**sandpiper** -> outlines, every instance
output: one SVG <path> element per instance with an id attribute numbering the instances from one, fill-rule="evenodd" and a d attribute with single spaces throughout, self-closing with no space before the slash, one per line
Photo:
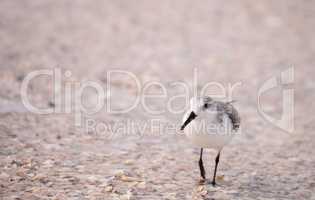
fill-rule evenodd
<path id="1" fill-rule="evenodd" d="M 216 101 L 210 97 L 205 96 L 203 97 L 193 97 L 190 102 L 190 108 L 185 114 L 183 118 L 183 123 L 181 128 L 185 133 L 190 141 L 197 147 L 201 148 L 200 153 L 199 165 L 200 171 L 201 176 L 203 181 L 206 180 L 205 172 L 202 158 L 203 152 L 203 148 L 208 148 L 217 150 L 217 155 L 215 161 L 215 166 L 213 178 L 211 183 L 215 186 L 216 184 L 216 174 L 222 148 L 224 147 L 239 130 L 240 126 L 240 117 L 236 109 L 232 104 L 234 102 L 226 102 Z"/>

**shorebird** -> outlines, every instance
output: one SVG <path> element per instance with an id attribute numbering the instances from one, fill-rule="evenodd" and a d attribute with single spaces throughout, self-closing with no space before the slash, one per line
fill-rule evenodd
<path id="1" fill-rule="evenodd" d="M 233 101 L 227 102 L 216 101 L 210 97 L 206 96 L 202 97 L 193 97 L 190 101 L 190 108 L 185 114 L 183 118 L 183 123 L 180 130 L 183 130 L 188 138 L 192 143 L 194 145 L 201 148 L 199 162 L 200 174 L 203 182 L 206 180 L 206 174 L 204 169 L 202 155 L 203 157 L 203 149 L 206 148 L 214 149 L 217 151 L 217 155 L 215 159 L 215 167 L 212 181 L 212 185 L 216 186 L 216 174 L 222 148 L 224 147 L 239 130 L 240 126 L 240 117 L 237 111 L 233 105 L 232 106 Z"/>

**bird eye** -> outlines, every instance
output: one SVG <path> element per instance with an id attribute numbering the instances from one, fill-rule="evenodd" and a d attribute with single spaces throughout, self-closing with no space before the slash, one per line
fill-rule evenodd
<path id="1" fill-rule="evenodd" d="M 206 108 L 208 108 L 208 104 L 206 102 L 204 106 Z"/>

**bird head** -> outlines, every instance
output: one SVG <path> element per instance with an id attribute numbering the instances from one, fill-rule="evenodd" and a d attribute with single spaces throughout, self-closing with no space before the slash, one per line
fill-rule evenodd
<path id="1" fill-rule="evenodd" d="M 181 130 L 185 130 L 183 129 L 194 119 L 198 116 L 200 112 L 206 109 L 211 108 L 214 102 L 212 98 L 207 96 L 203 96 L 205 97 L 195 97 L 191 98 L 190 103 L 190 112 L 186 119 L 184 119 L 184 122 L 182 126 L 181 125 Z"/>

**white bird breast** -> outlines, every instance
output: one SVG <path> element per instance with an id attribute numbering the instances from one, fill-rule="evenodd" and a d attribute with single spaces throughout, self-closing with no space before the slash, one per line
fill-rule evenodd
<path id="1" fill-rule="evenodd" d="M 218 113 L 214 111 L 208 112 L 204 111 L 199 113 L 197 117 L 193 120 L 185 127 L 184 131 L 187 137 L 193 145 L 198 147 L 205 148 L 210 148 L 219 150 L 230 141 L 235 134 L 236 133 L 233 129 L 232 123 L 230 119 L 227 114 L 223 114 L 221 122 L 217 117 Z M 184 115 L 183 122 L 187 119 L 191 111 L 189 111 Z"/>

